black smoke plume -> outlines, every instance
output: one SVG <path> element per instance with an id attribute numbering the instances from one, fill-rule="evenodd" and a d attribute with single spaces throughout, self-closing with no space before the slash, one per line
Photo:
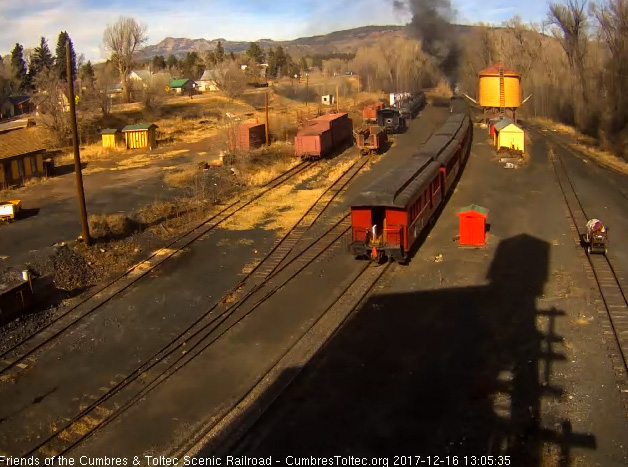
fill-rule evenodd
<path id="1" fill-rule="evenodd" d="M 393 0 L 393 6 L 398 9 L 409 10 L 412 14 L 412 20 L 408 26 L 411 34 L 420 39 L 423 51 L 435 60 L 439 68 L 446 77 L 453 89 L 457 85 L 461 50 L 459 45 L 457 32 L 452 24 L 455 14 L 449 0 Z"/>

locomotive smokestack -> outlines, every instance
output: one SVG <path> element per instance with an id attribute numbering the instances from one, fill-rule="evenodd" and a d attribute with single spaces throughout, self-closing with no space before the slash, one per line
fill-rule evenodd
<path id="1" fill-rule="evenodd" d="M 456 13 L 452 8 L 450 0 L 393 0 L 393 6 L 398 9 L 409 9 L 412 14 L 412 20 L 408 26 L 411 33 L 421 41 L 423 51 L 435 60 L 440 70 L 444 74 L 453 90 L 457 85 L 458 81 L 459 65 L 461 52 L 456 32 L 451 23 Z"/>

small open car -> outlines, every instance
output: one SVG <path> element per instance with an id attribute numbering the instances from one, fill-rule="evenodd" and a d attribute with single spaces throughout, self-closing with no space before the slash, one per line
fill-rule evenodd
<path id="1" fill-rule="evenodd" d="M 589 254 L 598 253 L 607 254 L 608 234 L 608 228 L 604 226 L 600 220 L 596 219 L 592 219 L 587 222 L 585 233 L 582 236 L 582 243 Z"/>

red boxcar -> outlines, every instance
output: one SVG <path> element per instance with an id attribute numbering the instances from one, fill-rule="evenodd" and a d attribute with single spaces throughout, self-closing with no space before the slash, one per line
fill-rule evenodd
<path id="1" fill-rule="evenodd" d="M 384 103 L 380 101 L 374 104 L 371 104 L 364 107 L 362 113 L 362 118 L 366 121 L 377 121 L 377 110 L 384 108 Z"/>
<path id="2" fill-rule="evenodd" d="M 349 118 L 347 113 L 337 113 L 335 114 L 328 114 L 320 116 L 312 120 L 311 122 L 317 122 L 326 125 L 330 130 L 332 134 L 333 148 L 334 150 L 342 148 L 350 145 L 353 139 L 353 121 Z"/>
<path id="3" fill-rule="evenodd" d="M 295 155 L 305 159 L 313 159 L 323 157 L 333 150 L 333 146 L 332 133 L 327 124 L 319 123 L 313 123 L 300 130 L 295 137 Z"/>
<path id="4" fill-rule="evenodd" d="M 234 132 L 234 128 L 229 128 L 229 147 L 231 151 L 235 151 L 237 149 L 245 151 L 262 146 L 265 142 L 265 123 L 247 122 L 239 125 Z"/>

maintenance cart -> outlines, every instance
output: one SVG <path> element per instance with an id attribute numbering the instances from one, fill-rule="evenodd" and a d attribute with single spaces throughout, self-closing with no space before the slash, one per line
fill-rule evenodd
<path id="1" fill-rule="evenodd" d="M 21 209 L 21 200 L 8 200 L 10 201 L 0 202 L 0 221 L 11 221 L 15 219 Z"/>
<path id="2" fill-rule="evenodd" d="M 374 125 L 366 125 L 354 131 L 354 135 L 357 147 L 362 155 L 377 153 L 382 153 L 387 142 L 387 133 L 385 128 Z"/>
<path id="3" fill-rule="evenodd" d="M 600 220 L 596 219 L 592 219 L 587 222 L 586 230 L 581 239 L 584 246 L 589 254 L 598 253 L 607 254 L 608 234 L 608 228 L 604 226 Z"/>

